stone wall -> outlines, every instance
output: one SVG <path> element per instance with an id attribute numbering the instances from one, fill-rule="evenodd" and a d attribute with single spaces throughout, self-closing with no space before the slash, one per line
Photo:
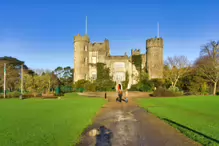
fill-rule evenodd
<path id="1" fill-rule="evenodd" d="M 146 42 L 146 49 L 147 53 L 146 54 L 147 66 L 147 70 L 149 74 L 149 77 L 150 79 L 155 78 L 163 78 L 163 64 L 164 66 L 163 59 L 163 47 L 164 42 L 162 38 L 151 38 L 153 39 L 148 39 Z"/>
<path id="2" fill-rule="evenodd" d="M 89 44 L 90 40 L 88 36 L 82 36 L 78 35 L 74 37 L 74 82 L 75 82 L 81 79 L 86 79 L 88 78 L 88 74 L 89 68 L 88 69 L 89 53 Z"/>

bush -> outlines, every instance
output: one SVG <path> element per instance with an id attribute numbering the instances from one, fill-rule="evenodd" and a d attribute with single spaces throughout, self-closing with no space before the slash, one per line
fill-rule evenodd
<path id="1" fill-rule="evenodd" d="M 84 88 L 84 85 L 90 81 L 86 80 L 82 79 L 83 80 L 78 80 L 77 83 L 76 81 L 74 86 L 76 89 L 83 88 Z"/>
<path id="2" fill-rule="evenodd" d="M 216 95 L 219 95 L 219 92 L 216 92 Z"/>
<path id="3" fill-rule="evenodd" d="M 168 90 L 172 92 L 179 92 L 179 88 L 177 87 L 170 86 Z"/>
<path id="4" fill-rule="evenodd" d="M 168 90 L 175 93 L 183 95 L 183 91 L 180 91 L 178 87 L 169 86 L 171 87 L 168 89 Z"/>
<path id="5" fill-rule="evenodd" d="M 168 90 L 164 88 L 160 87 L 156 89 L 153 94 L 154 97 L 171 97 L 180 96 L 183 94 L 180 92 L 176 92 L 169 90 Z"/>
<path id="6" fill-rule="evenodd" d="M 138 91 L 137 84 L 135 84 L 131 86 L 129 90 L 130 91 Z"/>
<path id="7" fill-rule="evenodd" d="M 34 94 L 28 93 L 26 93 L 21 96 L 24 98 L 29 98 L 34 97 Z"/>
<path id="8" fill-rule="evenodd" d="M 73 91 L 73 90 L 72 86 L 61 86 L 60 89 L 62 93 L 69 93 Z"/>
<path id="9" fill-rule="evenodd" d="M 88 91 L 92 91 L 92 92 L 96 91 L 96 84 L 94 83 L 88 82 L 84 84 L 84 86 L 87 92 Z"/>
<path id="10" fill-rule="evenodd" d="M 6 98 L 11 98 L 18 97 L 22 94 L 21 93 L 17 91 L 12 91 L 14 92 L 10 92 L 6 94 Z"/>
<path id="11" fill-rule="evenodd" d="M 138 86 L 138 90 L 142 92 L 149 92 L 153 90 L 153 84 L 150 82 L 149 82 L 145 84 L 139 84 Z"/>
<path id="12" fill-rule="evenodd" d="M 164 85 L 165 81 L 162 79 L 151 79 L 150 81 L 153 85 L 153 86 L 157 88 L 165 86 Z"/>

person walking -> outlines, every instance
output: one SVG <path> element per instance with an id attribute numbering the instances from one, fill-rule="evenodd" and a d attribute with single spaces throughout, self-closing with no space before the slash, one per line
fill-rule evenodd
<path id="1" fill-rule="evenodd" d="M 123 93 L 121 89 L 119 89 L 119 93 L 118 94 L 120 103 L 122 100 Z"/>

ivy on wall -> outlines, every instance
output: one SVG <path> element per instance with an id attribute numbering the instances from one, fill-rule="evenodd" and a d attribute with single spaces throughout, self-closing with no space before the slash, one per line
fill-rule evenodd
<path id="1" fill-rule="evenodd" d="M 127 71 L 126 72 L 125 77 L 125 81 L 122 82 L 123 89 L 127 89 L 129 81 L 129 75 Z"/>
<path id="2" fill-rule="evenodd" d="M 110 69 L 104 66 L 106 65 L 103 63 L 97 63 L 97 77 L 96 81 L 97 85 L 97 90 L 100 91 L 107 91 L 112 90 L 112 89 L 115 85 L 116 84 L 112 81 L 112 77 L 110 75 Z"/>
<path id="3" fill-rule="evenodd" d="M 133 55 L 132 58 L 132 62 L 135 66 L 138 72 L 141 72 L 141 69 L 142 59 L 141 55 Z"/>

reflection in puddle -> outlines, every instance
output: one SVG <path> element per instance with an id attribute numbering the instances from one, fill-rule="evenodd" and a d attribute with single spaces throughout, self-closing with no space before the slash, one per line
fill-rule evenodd
<path id="1" fill-rule="evenodd" d="M 96 137 L 96 146 L 109 146 L 113 145 L 111 143 L 111 139 L 113 136 L 113 135 L 112 131 L 105 127 L 106 126 L 101 126 L 99 129 L 99 133 Z"/>

